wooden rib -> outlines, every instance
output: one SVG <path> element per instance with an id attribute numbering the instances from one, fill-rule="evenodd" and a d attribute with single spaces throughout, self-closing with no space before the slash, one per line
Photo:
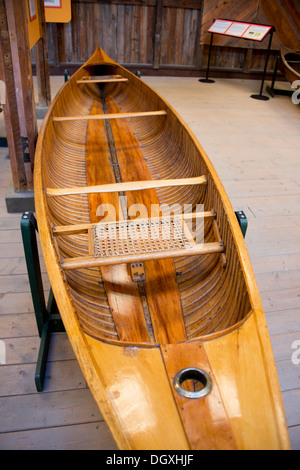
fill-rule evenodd
<path id="1" fill-rule="evenodd" d="M 189 248 L 174 250 L 169 250 L 153 252 L 131 254 L 119 256 L 111 256 L 103 258 L 91 257 L 79 257 L 66 259 L 61 263 L 63 270 L 79 269 L 89 267 L 111 265 L 121 264 L 135 262 L 142 262 L 157 259 L 166 259 L 185 256 L 189 256 L 204 255 L 214 253 L 221 253 L 224 249 L 223 243 L 219 242 L 196 244 Z"/>
<path id="2" fill-rule="evenodd" d="M 131 191 L 138 191 L 146 189 L 151 189 L 168 186 L 181 186 L 202 184 L 206 184 L 207 180 L 205 176 L 200 176 L 200 177 L 180 179 L 170 180 L 157 180 L 139 181 L 107 184 L 92 186 L 65 188 L 46 188 L 46 195 L 50 197 L 80 194 L 105 193 Z"/>
<path id="3" fill-rule="evenodd" d="M 59 116 L 53 117 L 53 121 L 58 122 L 64 121 L 83 120 L 98 120 L 128 118 L 136 117 L 151 116 L 165 115 L 168 113 L 164 110 L 159 110 L 157 111 L 134 112 L 124 113 L 99 114 L 82 115 L 74 116 Z"/>
<path id="4" fill-rule="evenodd" d="M 86 223 L 84 224 L 76 224 L 72 225 L 60 226 L 53 227 L 53 234 L 57 236 L 77 234 L 78 233 L 87 233 L 89 229 L 90 229 L 97 224 Z M 182 217 L 185 220 L 190 220 L 194 218 L 203 218 L 205 219 L 214 218 L 216 215 L 214 211 L 208 211 L 206 212 L 199 212 L 187 214 L 183 214 Z M 114 222 L 108 222 L 108 223 L 116 223 Z M 106 223 L 102 224 L 107 225 L 107 221 Z M 101 225 L 101 222 L 97 223 Z M 138 219 L 139 221 L 142 219 Z"/>

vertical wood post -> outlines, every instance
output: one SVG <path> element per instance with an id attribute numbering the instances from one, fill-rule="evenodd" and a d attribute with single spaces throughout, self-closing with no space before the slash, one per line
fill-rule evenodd
<path id="1" fill-rule="evenodd" d="M 160 64 L 161 42 L 161 35 L 163 19 L 163 0 L 156 0 L 155 21 L 154 43 L 154 69 L 158 69 Z"/>
<path id="2" fill-rule="evenodd" d="M 1 79 L 5 82 L 6 92 L 4 110 L 4 116 L 11 166 L 13 182 L 15 190 L 19 191 L 23 191 L 27 189 L 27 184 L 23 158 L 23 154 L 21 140 L 21 134 L 18 113 L 18 107 L 15 82 L 13 70 L 13 63 L 11 50 L 6 8 L 5 4 L 5 0 L 0 0 L 0 37 Z"/>
<path id="3" fill-rule="evenodd" d="M 36 139 L 38 135 L 30 55 L 27 20 L 26 0 L 0 0 L 0 27 L 1 61 L 3 76 L 6 87 L 6 103 L 4 107 L 4 113 L 9 152 L 15 192 L 33 190 L 33 169 Z"/>
<path id="4" fill-rule="evenodd" d="M 46 25 L 45 15 L 44 0 L 37 0 L 37 11 L 39 20 L 39 24 L 41 37 L 35 46 L 36 70 L 37 75 L 38 95 L 38 101 L 40 106 L 49 106 L 51 102 L 50 77 L 49 61 L 48 54 L 47 34 Z"/>

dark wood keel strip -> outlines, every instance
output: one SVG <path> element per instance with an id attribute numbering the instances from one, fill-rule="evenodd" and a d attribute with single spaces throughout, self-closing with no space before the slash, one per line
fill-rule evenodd
<path id="1" fill-rule="evenodd" d="M 236 445 L 228 416 L 223 403 L 213 371 L 201 340 L 180 344 L 173 344 L 161 345 L 161 351 L 175 401 L 180 415 L 183 422 L 189 445 L 192 450 L 236 450 Z M 196 368 L 202 370 L 208 374 L 212 383 L 211 391 L 204 398 L 187 398 L 180 395 L 174 388 L 174 377 L 180 371 L 188 368 Z M 193 392 L 194 391 L 195 382 L 193 387 L 183 386 Z"/>
<path id="2" fill-rule="evenodd" d="M 126 265 L 116 265 L 114 266 L 105 266 L 101 267 L 101 273 L 118 336 L 121 341 L 132 342 L 150 342 L 142 304 L 139 293 L 138 286 L 131 279 Z M 111 147 L 112 143 L 108 141 L 108 135 L 104 122 L 91 120 L 88 124 L 87 135 L 86 155 L 87 175 L 87 183 L 90 185 L 108 184 L 116 182 L 114 173 L 111 163 Z M 112 204 L 115 208 L 117 217 L 123 216 L 118 212 L 119 204 L 119 197 L 117 193 L 89 194 L 90 217 L 91 223 L 95 223 L 99 221 L 97 214 L 97 208 L 102 204 Z M 100 101 L 95 99 L 91 112 L 104 112 Z M 95 331 L 95 335 L 97 338 L 97 332 Z"/>

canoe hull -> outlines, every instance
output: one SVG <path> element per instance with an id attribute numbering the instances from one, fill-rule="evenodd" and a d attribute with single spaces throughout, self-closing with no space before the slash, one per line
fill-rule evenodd
<path id="1" fill-rule="evenodd" d="M 293 51 L 289 49 L 282 47 L 281 48 L 281 61 L 283 69 L 284 74 L 288 81 L 289 81 L 292 85 L 295 81 L 300 79 L 300 52 Z"/>
<path id="2" fill-rule="evenodd" d="M 51 285 L 70 341 L 88 384 L 119 449 L 286 449 L 290 446 L 279 384 L 269 336 L 260 298 L 245 243 L 234 213 L 219 178 L 203 149 L 178 115 L 160 96 L 98 50 L 90 61 L 74 75 L 54 100 L 43 123 L 37 145 L 35 167 L 35 203 L 42 249 Z M 176 265 L 176 272 L 183 268 L 182 283 L 176 281 L 173 261 L 146 262 L 147 280 L 145 284 L 153 331 L 150 335 L 146 316 L 145 326 L 136 324 L 140 319 L 136 288 L 127 277 L 126 265 L 102 269 L 101 274 L 117 334 L 108 323 L 108 315 L 98 328 L 103 315 L 88 310 L 96 295 L 87 293 L 87 285 L 80 284 L 76 293 L 74 287 L 79 278 L 70 276 L 63 269 L 61 253 L 71 249 L 77 238 L 72 236 L 60 245 L 53 233 L 53 224 L 65 207 L 49 200 L 46 188 L 61 170 L 52 171 L 53 164 L 58 161 L 55 152 L 59 146 L 66 145 L 62 156 L 73 150 L 78 162 L 77 151 L 81 145 L 78 132 L 70 145 L 53 122 L 53 117 L 62 113 L 68 104 L 67 95 L 68 87 L 76 89 L 76 83 L 100 60 L 111 68 L 111 74 L 120 73 L 141 91 L 141 97 L 150 93 L 159 107 L 167 110 L 169 120 L 177 125 L 183 148 L 195 157 L 194 165 L 196 174 L 202 165 L 209 180 L 207 189 L 216 193 L 218 221 L 227 246 L 226 257 L 232 254 L 225 267 L 219 254 L 212 262 L 206 254 L 202 272 L 209 273 L 206 281 L 200 273 L 195 275 L 198 262 L 179 261 Z M 206 372 L 211 382 L 209 393 L 201 398 L 187 398 L 178 393 L 174 386 L 174 379 L 178 372 L 192 368 Z M 144 132 L 142 126 L 130 137 L 130 129 L 118 122 L 111 126 L 115 138 L 122 129 L 127 129 L 130 140 L 117 152 L 120 162 L 129 144 L 141 171 L 148 171 L 139 157 L 141 148 L 150 160 L 149 142 L 144 139 L 133 140 Z M 102 154 L 100 180 L 107 173 L 102 141 L 97 142 L 102 130 L 91 126 L 87 132 L 84 153 L 87 163 L 89 154 L 95 146 Z M 93 84 L 86 94 L 97 97 L 90 109 L 94 115 L 101 110 L 99 88 Z M 66 208 L 65 224 L 76 221 L 76 204 L 73 209 Z M 202 288 L 210 282 L 214 287 L 207 295 L 191 285 L 194 278 Z M 201 200 L 202 189 L 190 191 L 195 203 Z M 92 197 L 86 207 L 90 210 L 99 203 L 99 195 Z M 105 88 L 107 96 L 119 94 L 113 84 Z M 180 294 L 179 305 L 186 306 L 183 323 L 176 299 Z M 217 235 L 212 224 L 207 226 L 207 238 Z M 139 175 L 126 156 L 126 166 Z M 203 297 L 205 301 L 200 315 L 198 308 Z M 79 250 L 87 240 L 79 237 Z M 156 201 L 156 194 L 151 192 L 149 200 Z M 165 125 L 158 121 L 157 133 Z M 66 134 L 73 124 L 69 124 L 64 128 Z M 169 196 L 167 192 L 158 194 L 163 198 Z M 115 313 L 121 300 L 120 312 Z M 145 130 L 152 135 L 152 127 Z M 83 280 L 88 277 L 83 269 Z M 94 164 L 93 175 L 98 174 Z M 85 95 L 77 94 L 81 101 Z M 158 166 L 154 160 L 151 168 Z M 105 98 L 108 106 L 112 102 Z"/>

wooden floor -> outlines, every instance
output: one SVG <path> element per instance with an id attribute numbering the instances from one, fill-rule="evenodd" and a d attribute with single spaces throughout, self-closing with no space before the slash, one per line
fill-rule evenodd
<path id="1" fill-rule="evenodd" d="M 147 81 L 170 102 L 190 126 L 207 152 L 217 170 L 230 197 L 235 210 L 245 210 L 249 223 L 246 240 L 262 297 L 274 351 L 293 449 L 300 449 L 300 366 L 292 363 L 292 354 L 300 358 L 293 346 L 300 350 L 300 121 L 300 106 L 294 105 L 289 97 L 278 96 L 268 101 L 255 101 L 249 95 L 260 90 L 260 83 L 256 81 L 218 79 L 214 84 L 204 84 L 193 78 L 144 77 Z M 5 346 L 6 353 L 5 364 L 0 364 L 0 449 L 116 449 L 115 445 L 87 386 L 64 333 L 53 334 L 46 372 L 45 392 L 37 394 L 34 383 L 34 374 L 39 342 L 27 276 L 19 226 L 21 214 L 7 215 L 5 205 L 5 195 L 11 183 L 10 169 L 7 149 L 0 150 L 0 347 Z M 62 77 L 52 77 L 52 96 L 63 83 Z M 50 288 L 42 261 L 46 292 Z"/>

